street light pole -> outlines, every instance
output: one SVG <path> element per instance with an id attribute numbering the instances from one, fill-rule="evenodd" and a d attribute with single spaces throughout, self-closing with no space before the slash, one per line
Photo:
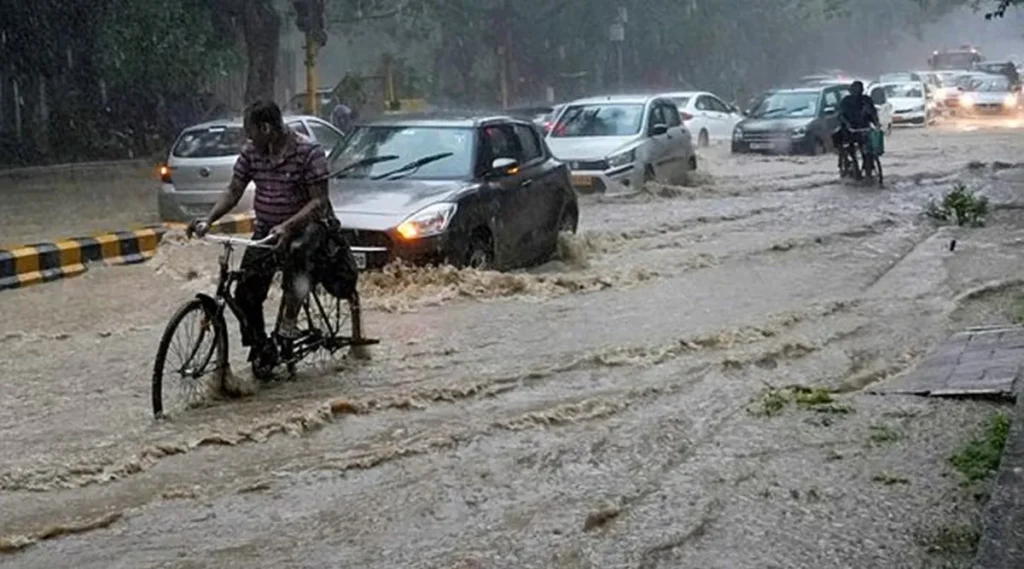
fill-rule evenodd
<path id="1" fill-rule="evenodd" d="M 625 30 L 623 13 L 621 11 L 616 20 L 609 28 L 609 38 L 611 42 L 615 44 L 616 54 L 618 83 L 620 92 L 624 90 L 624 71 L 623 46 L 625 35 Z"/>

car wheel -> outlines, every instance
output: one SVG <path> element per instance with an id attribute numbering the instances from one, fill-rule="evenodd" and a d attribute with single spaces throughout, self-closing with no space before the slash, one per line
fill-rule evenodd
<path id="1" fill-rule="evenodd" d="M 709 146 L 709 135 L 706 130 L 702 129 L 699 133 L 698 138 L 698 147 L 705 148 Z"/>
<path id="2" fill-rule="evenodd" d="M 651 182 L 655 181 L 656 176 L 653 168 L 650 164 L 644 165 L 643 176 L 643 183 Z"/>
<path id="3" fill-rule="evenodd" d="M 493 268 L 494 264 L 494 252 L 493 241 L 489 233 L 484 229 L 478 229 L 473 233 L 465 250 L 463 258 L 460 263 L 461 267 L 479 270 L 489 270 Z"/>

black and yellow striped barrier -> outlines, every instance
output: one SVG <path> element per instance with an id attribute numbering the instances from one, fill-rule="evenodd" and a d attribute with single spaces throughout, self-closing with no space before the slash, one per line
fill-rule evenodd
<path id="1" fill-rule="evenodd" d="M 0 249 L 0 290 L 18 288 L 78 275 L 86 271 L 89 264 L 119 265 L 141 263 L 153 256 L 163 235 L 170 229 L 184 229 L 186 224 L 165 224 L 157 226 L 101 234 L 88 237 L 72 238 L 49 243 L 39 243 Z M 219 233 L 249 233 L 253 231 L 254 221 L 251 216 L 239 215 L 224 219 L 213 226 L 212 231 Z"/>

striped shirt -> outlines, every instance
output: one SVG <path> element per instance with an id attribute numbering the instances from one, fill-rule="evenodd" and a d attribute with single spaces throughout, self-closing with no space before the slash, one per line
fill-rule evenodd
<path id="1" fill-rule="evenodd" d="M 233 174 L 236 181 L 242 188 L 251 181 L 256 185 L 254 204 L 257 228 L 266 230 L 285 222 L 301 210 L 310 200 L 309 187 L 329 179 L 329 172 L 326 156 L 321 146 L 302 135 L 288 129 L 288 137 L 281 157 L 261 152 L 250 141 L 245 144 L 235 165 Z"/>

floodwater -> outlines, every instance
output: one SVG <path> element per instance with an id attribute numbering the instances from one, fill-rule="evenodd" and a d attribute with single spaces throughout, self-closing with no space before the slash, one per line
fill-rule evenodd
<path id="1" fill-rule="evenodd" d="M 77 279 L 0 293 L 0 567 L 38 568 L 345 567 L 376 568 L 755 568 L 934 567 L 968 558 L 971 552 L 947 537 L 976 532 L 980 505 L 947 463 L 951 452 L 981 429 L 994 403 L 865 395 L 860 389 L 902 372 L 951 331 L 963 325 L 1009 318 L 985 299 L 1020 279 L 1024 224 L 1020 218 L 1024 139 L 1012 128 L 946 126 L 895 132 L 887 144 L 885 189 L 837 183 L 835 158 L 733 157 L 721 146 L 702 151 L 700 174 L 684 187 L 651 186 L 636 195 L 583 198 L 580 234 L 562 244 L 562 259 L 516 274 L 398 268 L 363 278 L 367 333 L 383 340 L 370 361 L 348 360 L 338 370 L 303 369 L 297 381 L 274 384 L 240 400 L 215 401 L 158 423 L 152 420 L 148 394 L 152 360 L 164 325 L 177 305 L 210 286 L 218 249 L 172 237 L 151 262 L 136 267 L 94 268 Z M 986 228 L 943 228 L 922 215 L 927 204 L 959 180 L 989 196 L 995 206 Z M 768 390 L 794 385 L 836 389 L 835 402 L 823 407 L 790 404 L 765 417 Z M 231 354 L 237 381 L 248 382 L 236 339 Z"/>

